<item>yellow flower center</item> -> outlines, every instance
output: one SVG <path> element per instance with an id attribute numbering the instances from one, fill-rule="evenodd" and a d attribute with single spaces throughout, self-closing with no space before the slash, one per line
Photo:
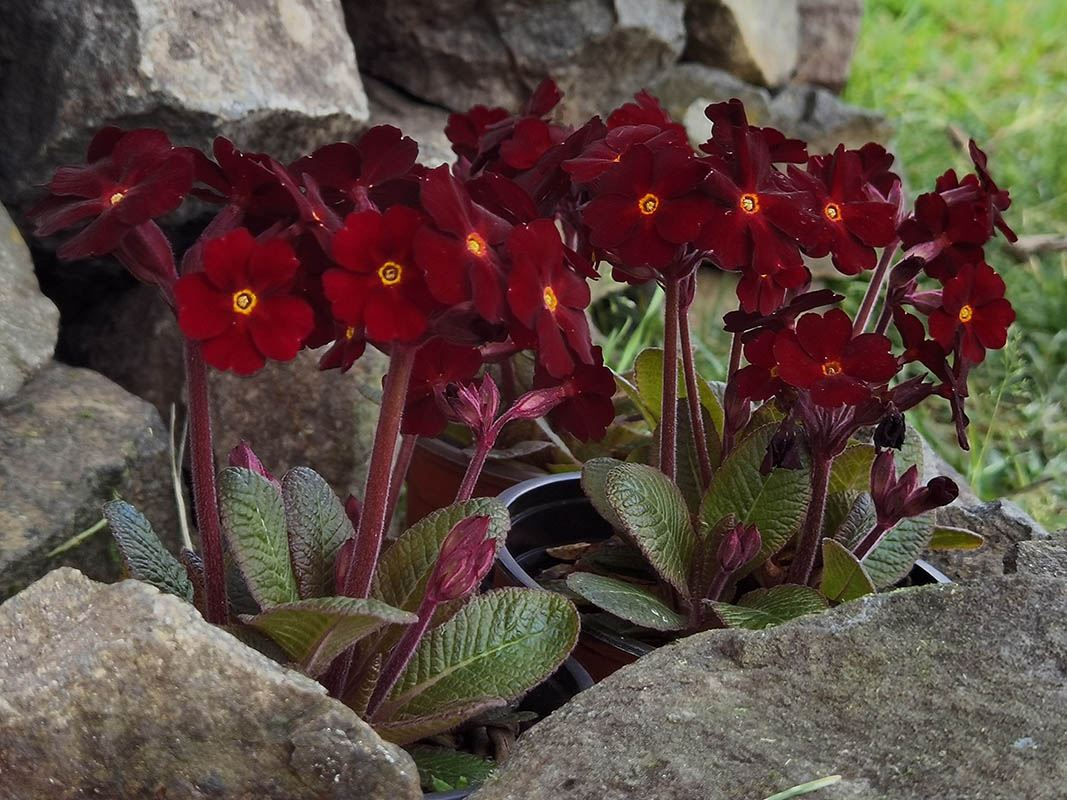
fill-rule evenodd
<path id="1" fill-rule="evenodd" d="M 655 194 L 648 193 L 638 200 L 638 206 L 641 214 L 648 216 L 654 214 L 656 211 L 660 202 L 659 198 Z"/>
<path id="2" fill-rule="evenodd" d="M 960 310 L 958 316 L 961 323 L 968 323 L 972 318 L 974 313 L 973 308 L 969 305 L 964 305 Z"/>
<path id="3" fill-rule="evenodd" d="M 840 206 L 836 203 L 830 202 L 824 207 L 824 215 L 830 220 L 834 222 L 840 222 L 842 214 Z"/>
<path id="4" fill-rule="evenodd" d="M 125 198 L 126 192 L 118 191 L 110 196 L 109 201 L 110 205 L 114 206 Z"/>
<path id="5" fill-rule="evenodd" d="M 401 282 L 402 266 L 392 261 L 387 261 L 379 268 L 378 272 L 381 282 L 385 286 L 391 286 Z"/>
<path id="6" fill-rule="evenodd" d="M 842 367 L 839 361 L 830 361 L 823 364 L 821 368 L 824 375 L 828 377 L 836 376 L 842 372 Z"/>
<path id="7" fill-rule="evenodd" d="M 558 299 L 553 289 L 549 286 L 544 289 L 543 296 L 544 305 L 550 312 L 554 312 L 558 306 Z"/>
<path id="8" fill-rule="evenodd" d="M 757 194 L 747 193 L 741 196 L 739 200 L 739 206 L 744 213 L 753 214 L 759 211 L 759 200 Z"/>
<path id="9" fill-rule="evenodd" d="M 344 333 L 344 337 L 346 341 L 351 341 L 354 336 L 356 332 L 356 327 L 347 327 Z"/>
<path id="10" fill-rule="evenodd" d="M 466 238 L 466 247 L 471 254 L 478 257 L 482 257 L 487 252 L 487 245 L 483 237 L 476 232 L 471 232 Z"/>
<path id="11" fill-rule="evenodd" d="M 233 309 L 235 313 L 246 315 L 250 315 L 259 301 L 256 295 L 251 289 L 243 289 L 233 294 Z"/>

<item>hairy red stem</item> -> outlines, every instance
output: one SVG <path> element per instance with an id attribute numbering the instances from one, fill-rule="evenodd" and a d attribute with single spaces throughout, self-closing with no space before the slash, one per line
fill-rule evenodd
<path id="1" fill-rule="evenodd" d="M 889 269 L 890 262 L 898 249 L 899 240 L 883 249 L 880 259 L 876 267 L 854 322 L 853 331 L 853 337 L 862 334 L 865 330 L 875 303 L 880 293 Z"/>
<path id="2" fill-rule="evenodd" d="M 812 453 L 811 482 L 812 494 L 795 555 L 787 576 L 787 583 L 806 586 L 810 579 L 822 533 L 829 481 L 833 460 L 817 453 Z"/>
<path id="3" fill-rule="evenodd" d="M 707 489 L 711 481 L 711 465 L 697 381 L 689 324 L 688 308 L 679 307 L 679 327 L 681 350 L 690 419 L 698 458 L 702 489 Z"/>
<path id="4" fill-rule="evenodd" d="M 659 468 L 671 481 L 675 481 L 676 473 L 677 435 L 677 376 L 679 303 L 679 278 L 672 276 L 667 278 L 665 285 L 666 298 L 665 307 L 664 354 L 663 369 L 662 404 L 660 427 L 660 451 Z"/>

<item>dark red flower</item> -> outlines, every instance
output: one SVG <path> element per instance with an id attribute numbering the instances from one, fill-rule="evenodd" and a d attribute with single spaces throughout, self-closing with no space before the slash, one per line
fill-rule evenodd
<path id="1" fill-rule="evenodd" d="M 432 218 L 436 227 L 426 226 L 419 231 L 414 240 L 415 258 L 425 273 L 430 291 L 439 302 L 450 305 L 472 300 L 477 311 L 487 320 L 495 322 L 503 319 L 503 273 L 494 247 L 505 239 L 511 226 L 505 221 L 473 202 L 462 183 L 451 174 L 447 166 L 442 166 L 429 172 L 424 178 L 421 192 L 422 206 Z"/>
<path id="2" fill-rule="evenodd" d="M 635 102 L 627 103 L 613 111 L 609 116 L 606 124 L 609 129 L 615 129 L 627 126 L 641 126 L 650 125 L 663 132 L 670 131 L 683 143 L 688 139 L 685 126 L 673 121 L 658 99 L 644 89 L 634 96 Z"/>
<path id="3" fill-rule="evenodd" d="M 248 153 L 237 150 L 229 139 L 217 136 L 213 143 L 214 163 L 196 148 L 186 148 L 193 160 L 196 180 L 211 189 L 198 188 L 191 191 L 193 195 L 207 202 L 220 204 L 227 203 L 240 209 L 244 219 L 239 223 L 259 229 L 275 222 L 277 218 L 295 214 L 296 210 L 290 195 L 279 182 L 274 170 L 275 161 L 263 153 Z"/>
<path id="4" fill-rule="evenodd" d="M 986 155 L 972 139 L 969 143 L 968 149 L 976 170 L 978 181 L 988 200 L 992 223 L 1011 242 L 1017 241 L 1017 236 L 1003 219 L 1002 212 L 1008 208 L 1011 203 L 1008 191 L 999 189 L 988 171 L 988 160 Z"/>
<path id="5" fill-rule="evenodd" d="M 831 252 L 834 266 L 845 275 L 854 275 L 876 266 L 877 258 L 874 248 L 887 246 L 896 240 L 895 209 L 891 203 L 873 200 L 866 190 L 861 157 L 856 151 L 845 150 L 840 144 L 832 156 L 810 158 L 807 173 L 790 166 L 789 174 L 798 185 L 810 192 L 816 198 L 816 208 L 820 209 L 823 234 L 821 243 L 809 250 L 809 255 L 819 257 Z"/>
<path id="6" fill-rule="evenodd" d="M 873 142 L 869 142 L 856 151 L 862 164 L 862 180 L 878 191 L 881 197 L 888 199 L 894 194 L 894 189 L 900 186 L 900 177 L 890 169 L 895 159 L 894 155 L 890 153 L 881 145 Z"/>
<path id="7" fill-rule="evenodd" d="M 513 265 L 508 281 L 508 303 L 517 320 L 536 335 L 537 343 L 537 358 L 552 377 L 561 378 L 571 373 L 575 365 L 575 356 L 583 363 L 593 363 L 590 335 L 584 312 L 590 301 L 590 293 L 587 282 L 564 265 L 562 243 L 555 225 L 549 220 L 537 220 L 532 223 L 515 228 L 508 239 L 507 246 Z"/>
<path id="8" fill-rule="evenodd" d="M 320 358 L 318 365 L 319 370 L 338 369 L 344 373 L 364 354 L 366 346 L 366 339 L 363 331 L 352 326 L 343 325 L 336 325 L 336 338 L 331 346 Z"/>
<path id="9" fill-rule="evenodd" d="M 952 349 L 957 330 L 962 330 L 961 354 L 974 365 L 984 360 L 985 350 L 1002 348 L 1006 341 L 1007 329 L 1015 318 L 1015 313 L 1009 301 L 1004 298 L 1005 286 L 1003 279 L 985 262 L 978 264 L 965 264 L 955 278 L 946 281 L 942 294 L 942 306 L 930 315 L 929 324 L 931 336 L 946 350 Z"/>
<path id="10" fill-rule="evenodd" d="M 402 421 L 402 432 L 431 437 L 439 435 L 444 429 L 447 423 L 446 415 L 437 397 L 449 383 L 460 383 L 468 381 L 476 374 L 483 363 L 478 349 L 451 344 L 439 338 L 433 338 L 422 345 L 416 353 Z"/>
<path id="11" fill-rule="evenodd" d="M 116 249 L 124 235 L 131 229 L 175 210 L 191 188 L 193 177 L 192 157 L 185 151 L 173 148 L 166 134 L 159 130 L 141 129 L 124 133 L 114 128 L 104 128 L 94 139 L 89 148 L 86 165 L 59 167 L 48 185 L 51 196 L 29 212 L 38 236 L 47 236 L 91 218 L 90 224 L 61 246 L 56 253 L 62 260 L 74 260 L 106 254 Z"/>
<path id="12" fill-rule="evenodd" d="M 609 250 L 621 267 L 663 269 L 673 261 L 681 245 L 695 240 L 711 206 L 707 198 L 694 190 L 707 171 L 704 165 L 679 148 L 666 148 L 655 152 L 642 143 L 631 147 L 621 157 L 618 166 L 601 176 L 595 188 L 595 195 L 583 211 L 582 220 L 591 230 L 590 240 L 594 246 Z"/>
<path id="13" fill-rule="evenodd" d="M 699 148 L 708 154 L 711 165 L 715 168 L 730 173 L 730 164 L 738 148 L 738 140 L 742 138 L 755 138 L 765 146 L 771 161 L 776 162 L 804 163 L 808 158 L 805 142 L 798 139 L 790 139 L 776 129 L 758 127 L 749 125 L 742 101 L 735 98 L 729 101 L 710 105 L 705 109 L 705 115 L 712 123 L 712 137 Z"/>
<path id="14" fill-rule="evenodd" d="M 578 364 L 571 375 L 561 380 L 553 378 L 541 370 L 535 371 L 533 388 L 538 389 L 560 386 L 564 387 L 566 398 L 550 412 L 549 419 L 557 427 L 584 441 L 598 440 L 603 437 L 609 424 L 614 420 L 615 411 L 612 399 L 616 386 L 613 372 L 603 365 L 601 348 L 595 346 L 593 350 L 594 364 Z"/>
<path id="15" fill-rule="evenodd" d="M 898 371 L 897 361 L 889 351 L 891 344 L 888 338 L 879 334 L 861 334 L 853 339 L 851 318 L 841 309 L 831 309 L 822 316 L 812 313 L 801 316 L 795 329 L 778 332 L 774 345 L 779 378 L 796 387 L 810 390 L 812 399 L 818 406 L 831 407 L 860 404 L 871 398 L 870 386 L 887 383 Z"/>
<path id="16" fill-rule="evenodd" d="M 507 110 L 499 107 L 489 108 L 483 105 L 475 105 L 466 114 L 452 113 L 448 118 L 445 134 L 451 143 L 454 153 L 472 162 L 478 154 L 480 146 L 480 140 L 489 127 L 508 118 L 509 114 Z"/>
<path id="17" fill-rule="evenodd" d="M 618 164 L 622 155 L 634 144 L 644 144 L 654 151 L 668 147 L 679 147 L 688 151 L 688 139 L 672 129 L 664 130 L 652 124 L 641 124 L 622 127 L 609 130 L 601 137 L 592 141 L 575 157 L 563 162 L 562 167 L 571 177 L 574 182 L 581 184 L 589 183 Z"/>
<path id="18" fill-rule="evenodd" d="M 778 367 L 774 353 L 775 331 L 765 330 L 744 344 L 744 355 L 749 364 L 737 372 L 733 378 L 740 396 L 756 401 L 766 400 L 775 394 L 784 384 L 778 374 Z"/>
<path id="19" fill-rule="evenodd" d="M 947 505 L 957 498 L 960 490 L 949 477 L 940 476 L 933 478 L 924 486 L 920 486 L 918 467 L 913 464 L 897 479 L 893 450 L 883 450 L 876 457 L 872 464 L 870 475 L 871 495 L 876 512 L 878 525 L 887 530 L 893 527 L 903 519 L 914 517 L 939 507 Z"/>
<path id="20" fill-rule="evenodd" d="M 276 237 L 259 244 L 246 229 L 240 228 L 224 236 L 207 241 L 203 250 L 203 271 L 182 276 L 175 285 L 179 326 L 187 337 L 202 341 L 204 359 L 210 366 L 244 375 L 251 374 L 263 366 L 266 358 L 282 361 L 293 359 L 313 325 L 313 312 L 306 302 L 290 294 L 299 263 L 288 243 Z"/>
<path id="21" fill-rule="evenodd" d="M 423 334 L 433 305 L 425 285 L 424 277 L 413 256 L 413 241 L 424 220 L 420 213 L 408 207 L 397 206 L 382 214 L 374 210 L 350 214 L 333 239 L 333 257 L 344 268 L 327 270 L 322 279 L 325 294 L 331 303 L 335 317 L 349 326 L 365 329 L 367 340 L 377 343 L 414 341 Z"/>
<path id="22" fill-rule="evenodd" d="M 957 199 L 950 204 L 939 191 L 920 195 L 916 200 L 914 214 L 901 223 L 899 230 L 902 245 L 907 255 L 921 257 L 925 262 L 925 270 L 928 275 L 943 282 L 955 276 L 963 264 L 983 261 L 982 246 L 989 240 L 992 231 L 987 206 L 978 199 Z M 949 185 L 955 184 L 955 176 L 952 172 Z M 944 182 L 949 172 L 938 181 Z"/>

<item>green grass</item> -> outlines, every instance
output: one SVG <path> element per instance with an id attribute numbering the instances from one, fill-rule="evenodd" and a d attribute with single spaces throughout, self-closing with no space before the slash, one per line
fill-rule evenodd
<path id="1" fill-rule="evenodd" d="M 946 167 L 969 172 L 969 160 L 959 144 L 960 138 L 974 137 L 990 156 L 991 170 L 1000 185 L 1010 189 L 1014 203 L 1006 216 L 1018 234 L 1067 234 L 1067 52 L 1062 39 L 1067 30 L 1067 5 L 1060 0 L 867 0 L 862 33 L 845 98 L 851 102 L 884 111 L 897 128 L 893 149 L 913 193 L 926 191 Z M 948 416 L 944 408 L 931 407 L 915 420 L 944 455 L 964 472 L 984 498 L 1009 495 L 1049 528 L 1067 526 L 1067 253 L 1057 253 L 1015 262 L 998 242 L 988 247 L 987 258 L 1004 276 L 1018 319 L 1007 348 L 991 355 L 971 376 L 971 450 L 968 455 L 953 447 Z"/>

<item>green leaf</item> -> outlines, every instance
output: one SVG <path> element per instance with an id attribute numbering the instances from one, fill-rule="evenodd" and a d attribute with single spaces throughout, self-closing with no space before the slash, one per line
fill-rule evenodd
<path id="1" fill-rule="evenodd" d="M 458 522 L 473 516 L 485 515 L 490 517 L 489 535 L 497 539 L 497 552 L 503 545 L 510 527 L 510 514 L 505 506 L 493 498 L 477 498 L 440 509 L 426 516 L 406 531 L 381 555 L 372 584 L 371 595 L 393 607 L 408 611 L 417 611 L 425 593 L 425 585 L 434 568 L 441 545 L 447 535 Z"/>
<path id="2" fill-rule="evenodd" d="M 606 485 L 608 473 L 625 462 L 612 458 L 596 458 L 586 462 L 582 468 L 581 481 L 583 491 L 598 514 L 616 530 L 623 530 L 623 523 L 610 504 L 606 495 Z"/>
<path id="3" fill-rule="evenodd" d="M 489 777 L 495 768 L 494 762 L 473 754 L 442 747 L 419 745 L 408 750 L 419 772 L 420 780 L 424 790 L 447 791 L 466 787 L 483 782 Z"/>
<path id="4" fill-rule="evenodd" d="M 646 589 L 624 581 L 587 572 L 577 572 L 567 575 L 566 582 L 569 588 L 603 610 L 641 626 L 661 631 L 680 630 L 687 626 L 687 618 L 671 609 L 664 601 Z"/>
<path id="5" fill-rule="evenodd" d="M 262 608 L 294 602 L 300 598 L 290 559 L 284 507 L 281 494 L 273 483 L 247 468 L 228 467 L 218 475 L 218 498 L 220 519 L 232 552 L 253 597 Z"/>
<path id="6" fill-rule="evenodd" d="M 660 348 L 648 348 L 638 355 L 634 363 L 634 378 L 640 399 L 640 404 L 653 417 L 652 424 L 657 423 L 662 416 L 662 388 L 664 364 L 664 351 Z M 718 437 L 721 437 L 724 419 L 721 397 L 710 384 L 698 375 L 697 380 L 697 389 L 701 405 L 708 411 Z M 678 378 L 677 399 L 683 399 L 687 397 L 684 374 L 681 360 L 679 360 L 677 374 Z"/>
<path id="7" fill-rule="evenodd" d="M 876 522 L 876 514 L 869 494 L 865 492 L 848 491 L 828 495 L 824 518 L 823 538 L 832 538 L 852 549 L 864 535 L 870 531 Z"/>
<path id="8" fill-rule="evenodd" d="M 192 602 L 194 590 L 184 567 L 164 546 L 148 521 L 137 509 L 123 501 L 117 500 L 103 504 L 103 514 L 109 525 L 126 566 L 132 576 L 161 590 Z"/>
<path id="9" fill-rule="evenodd" d="M 842 492 L 868 492 L 870 488 L 870 471 L 875 455 L 875 448 L 870 445 L 862 444 L 848 447 L 834 459 L 831 471 L 828 492 L 832 494 Z"/>
<path id="10" fill-rule="evenodd" d="M 644 465 L 627 463 L 618 466 L 607 475 L 605 493 L 609 503 L 623 524 L 623 528 L 641 550 L 660 576 L 683 594 L 687 593 L 686 579 L 690 568 L 696 538 L 685 501 L 679 489 L 657 470 Z"/>
<path id="11" fill-rule="evenodd" d="M 972 550 L 980 548 L 984 543 L 984 538 L 975 532 L 965 529 L 946 526 L 939 526 L 935 525 L 932 536 L 926 547 L 931 550 Z"/>
<path id="12" fill-rule="evenodd" d="M 616 384 L 633 403 L 642 416 L 649 429 L 654 428 L 658 420 L 647 405 L 638 388 L 623 376 L 616 373 L 615 376 Z"/>
<path id="13" fill-rule="evenodd" d="M 876 587 L 862 565 L 851 551 L 832 539 L 823 539 L 823 560 L 822 593 L 830 600 L 836 602 L 846 602 L 874 592 Z"/>
<path id="14" fill-rule="evenodd" d="M 472 718 L 490 710 L 507 706 L 507 700 L 499 697 L 487 697 L 474 700 L 464 700 L 445 706 L 432 714 L 409 717 L 402 716 L 387 722 L 371 722 L 376 732 L 385 740 L 402 745 L 444 732 Z"/>
<path id="15" fill-rule="evenodd" d="M 761 630 L 779 625 L 789 620 L 808 614 L 818 613 L 828 608 L 827 600 L 817 591 L 806 586 L 784 584 L 765 590 L 760 590 L 744 595 L 736 605 L 719 602 L 711 603 L 714 610 L 728 627 L 752 630 Z"/>
<path id="16" fill-rule="evenodd" d="M 556 594 L 534 589 L 507 588 L 474 597 L 453 617 L 424 636 L 379 715 L 382 720 L 435 713 L 447 706 L 461 701 L 497 696 L 510 700 L 517 698 L 552 674 L 570 652 L 577 640 L 579 621 L 577 610 L 571 602 Z"/>
<path id="17" fill-rule="evenodd" d="M 690 412 L 687 400 L 679 400 L 676 419 L 678 439 L 678 450 L 676 456 L 676 483 L 681 491 L 692 516 L 697 516 L 704 491 L 695 437 L 690 419 Z M 704 427 L 710 464 L 714 465 L 718 463 L 721 457 L 721 443 L 712 427 L 710 417 L 702 406 L 700 410 Z"/>
<path id="18" fill-rule="evenodd" d="M 283 605 L 276 605 L 245 621 L 277 642 L 309 676 L 315 677 L 324 672 L 334 658 L 355 642 L 387 624 L 410 624 L 417 621 L 417 615 L 399 610 L 374 599 L 345 597 L 312 597 Z"/>
<path id="19" fill-rule="evenodd" d="M 777 426 L 771 423 L 755 431 L 733 449 L 714 474 L 700 511 L 701 528 L 704 536 L 716 529 L 716 523 L 729 514 L 733 514 L 737 524 L 756 524 L 762 539 L 762 546 L 759 554 L 737 573 L 737 577 L 742 577 L 779 550 L 797 533 L 805 517 L 811 493 L 808 459 L 806 453 L 802 457 L 803 468 L 797 470 L 775 469 L 767 476 L 760 474 L 760 468 L 771 438 Z M 717 547 L 718 542 L 711 542 L 711 547 Z"/>
<path id="20" fill-rule="evenodd" d="M 289 537 L 289 551 L 301 598 L 328 596 L 334 592 L 334 568 L 337 551 L 345 541 L 355 534 L 342 503 L 319 474 L 307 467 L 297 467 L 288 471 L 282 479 L 282 494 Z"/>
<path id="21" fill-rule="evenodd" d="M 932 537 L 934 529 L 934 515 L 932 511 L 916 517 L 903 520 L 895 526 L 863 560 L 864 568 L 875 585 L 880 588 L 895 584 L 908 574 Z"/>

